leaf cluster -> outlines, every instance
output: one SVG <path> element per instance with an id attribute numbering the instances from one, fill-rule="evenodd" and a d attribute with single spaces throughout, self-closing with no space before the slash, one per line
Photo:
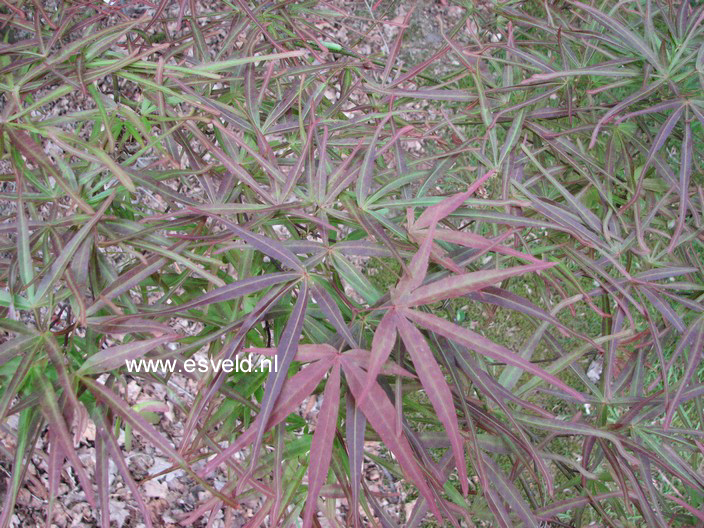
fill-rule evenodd
<path id="1" fill-rule="evenodd" d="M 204 11 L 196 2 L 163 0 L 139 16 L 139 3 L 7 3 L 2 6 L 0 157 L 0 284 L 0 427 L 13 441 L 0 454 L 9 469 L 0 527 L 10 526 L 20 491 L 40 466 L 45 475 L 46 525 L 51 524 L 65 468 L 70 467 L 102 526 L 110 527 L 110 463 L 114 464 L 146 527 L 157 524 L 126 458 L 137 443 L 155 447 L 209 495 L 181 520 L 184 525 L 237 511 L 240 501 L 254 497 L 262 505 L 246 526 L 350 526 L 494 525 L 499 526 L 692 526 L 703 523 L 704 242 L 704 7 L 690 0 L 458 3 L 459 18 L 441 29 L 441 45 L 418 64 L 405 64 L 402 51 L 412 45 L 413 9 L 407 9 L 392 41 L 375 53 L 363 45 L 394 19 L 393 2 L 377 2 L 359 13 L 324 1 L 226 2 Z M 400 482 L 405 501 L 416 501 L 406 518 L 395 518 L 363 476 L 370 462 Z M 183 363 L 196 357 L 222 362 L 253 353 L 277 359 L 273 372 L 186 372 Z M 163 386 L 167 401 L 130 402 L 127 383 Z M 96 426 L 94 470 L 87 467 L 75 449 L 91 420 Z M 141 359 L 174 361 L 175 372 L 134 372 L 124 365 Z M 183 433 L 175 439 L 159 423 L 167 409 L 176 415 Z M 321 400 L 314 427 L 299 411 L 310 399 Z M 492 335 L 491 327 L 500 315 L 520 331 Z M 338 43 L 335 27 L 353 37 Z"/>

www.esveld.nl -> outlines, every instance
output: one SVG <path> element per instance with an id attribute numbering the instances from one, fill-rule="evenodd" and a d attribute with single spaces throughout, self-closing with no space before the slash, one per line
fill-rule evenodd
<path id="1" fill-rule="evenodd" d="M 175 359 L 134 359 L 125 361 L 125 365 L 128 372 L 141 373 L 163 372 L 170 373 L 194 373 L 223 372 L 227 373 L 238 372 L 248 373 L 253 372 L 276 372 L 278 368 L 278 358 L 275 356 L 271 358 L 259 358 L 255 361 L 249 356 L 239 356 L 234 359 L 190 358 L 182 362 Z"/>

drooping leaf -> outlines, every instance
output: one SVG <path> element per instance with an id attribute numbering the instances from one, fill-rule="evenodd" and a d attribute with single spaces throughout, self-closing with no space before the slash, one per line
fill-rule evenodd
<path id="1" fill-rule="evenodd" d="M 460 327 L 437 316 L 416 310 L 404 310 L 401 314 L 430 330 L 444 336 L 446 338 L 481 354 L 501 362 L 521 368 L 527 372 L 544 380 L 558 387 L 579 401 L 584 401 L 584 396 L 554 376 L 549 374 L 535 364 L 525 360 L 513 352 L 468 329 Z"/>
<path id="2" fill-rule="evenodd" d="M 278 370 L 272 371 L 269 375 L 260 408 L 260 419 L 256 437 L 254 443 L 252 459 L 254 464 L 261 445 L 262 438 L 288 373 L 289 367 L 297 352 L 308 301 L 308 287 L 306 282 L 302 282 L 298 294 L 295 306 L 281 336 L 277 349 Z"/>
<path id="3" fill-rule="evenodd" d="M 407 300 L 407 306 L 417 306 L 423 304 L 429 304 L 441 300 L 459 297 L 486 287 L 495 285 L 509 278 L 527 273 L 543 270 L 554 266 L 554 263 L 541 262 L 538 263 L 499 270 L 485 270 L 456 275 L 435 281 L 420 287 L 410 294 Z"/>
<path id="4" fill-rule="evenodd" d="M 335 364 L 327 381 L 323 396 L 323 400 L 316 427 L 311 444 L 311 454 L 308 475 L 308 492 L 303 521 L 304 528 L 309 528 L 313 523 L 313 516 L 317 509 L 317 499 L 321 489 L 327 477 L 332 451 L 332 446 L 336 431 L 338 410 L 340 399 L 340 363 Z"/>
<path id="5" fill-rule="evenodd" d="M 383 365 L 386 361 L 391 353 L 396 340 L 396 317 L 393 311 L 388 311 L 382 318 L 377 327 L 372 341 L 370 361 L 366 368 L 367 372 L 367 379 L 364 387 L 359 397 L 359 405 L 364 402 L 367 397 L 372 386 L 376 383 L 376 379 Z"/>
<path id="6" fill-rule="evenodd" d="M 526 527 L 538 528 L 539 523 L 535 516 L 517 489 L 505 476 L 501 470 L 491 458 L 484 455 L 479 455 L 483 457 L 484 466 L 488 472 L 492 483 L 497 489 L 498 493 L 511 509 L 523 522 Z"/>
<path id="7" fill-rule="evenodd" d="M 364 447 L 364 436 L 366 425 L 366 419 L 364 415 L 356 404 L 353 396 L 348 392 L 346 396 L 346 409 L 345 428 L 350 470 L 349 478 L 351 486 L 352 501 L 350 505 L 350 510 L 354 520 L 355 528 L 359 528 L 360 522 L 358 513 L 359 509 L 359 496 L 363 465 Z"/>
<path id="8" fill-rule="evenodd" d="M 77 372 L 78 375 L 96 374 L 123 367 L 128 360 L 133 360 L 141 357 L 161 345 L 174 340 L 180 336 L 173 334 L 169 334 L 162 336 L 147 340 L 135 341 L 130 343 L 108 347 L 91 356 L 85 361 Z"/>
<path id="9" fill-rule="evenodd" d="M 300 404 L 303 400 L 313 392 L 333 363 L 333 358 L 324 358 L 317 361 L 286 380 L 281 390 L 279 400 L 270 416 L 267 430 L 284 421 Z M 246 431 L 240 434 L 236 440 L 218 455 L 207 463 L 200 473 L 205 477 L 211 473 L 230 456 L 246 447 L 256 439 L 260 427 L 261 415 L 257 415 L 256 419 Z"/>
<path id="10" fill-rule="evenodd" d="M 266 255 L 281 262 L 296 271 L 303 271 L 301 264 L 297 257 L 280 243 L 274 240 L 251 232 L 221 217 L 204 212 L 202 213 L 215 218 L 235 234 L 254 247 L 261 251 Z M 200 212 L 197 208 L 192 208 L 196 212 Z"/>
<path id="11" fill-rule="evenodd" d="M 452 393 L 426 341 L 420 331 L 401 314 L 396 316 L 397 328 L 405 346 L 412 358 L 422 385 L 449 437 L 458 471 L 461 486 L 464 494 L 468 494 L 468 482 L 464 452 L 464 441 L 460 433 Z"/>
<path id="12" fill-rule="evenodd" d="M 380 436 L 385 445 L 389 448 L 399 462 L 400 466 L 427 500 L 434 515 L 440 520 L 441 516 L 430 488 L 423 473 L 414 457 L 412 449 L 404 435 L 398 435 L 396 428 L 394 407 L 382 389 L 377 385 L 373 385 L 369 395 L 364 404 L 359 407 L 369 423 Z M 342 366 L 351 390 L 357 401 L 366 378 L 365 374 L 359 367 L 343 358 Z"/>
<path id="13" fill-rule="evenodd" d="M 71 239 L 64 247 L 62 252 L 53 262 L 49 269 L 44 275 L 38 285 L 35 294 L 35 302 L 39 302 L 49 291 L 55 283 L 59 280 L 71 261 L 74 255 L 91 231 L 102 218 L 115 195 L 113 193 L 110 198 L 104 201 L 100 208 L 92 217 Z"/>

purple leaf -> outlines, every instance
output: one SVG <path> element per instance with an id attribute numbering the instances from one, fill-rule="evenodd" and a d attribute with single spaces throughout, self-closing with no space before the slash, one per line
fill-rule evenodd
<path id="1" fill-rule="evenodd" d="M 232 507 L 237 507 L 236 502 L 231 498 L 221 493 L 207 482 L 199 478 L 191 468 L 189 462 L 185 459 L 171 446 L 170 442 L 140 415 L 110 389 L 90 378 L 82 377 L 81 381 L 96 398 L 104 403 L 109 407 L 136 431 L 140 433 L 146 440 L 169 457 L 191 476 L 195 478 L 205 489 Z"/>
<path id="2" fill-rule="evenodd" d="M 135 316 L 108 316 L 104 317 L 91 317 L 86 320 L 86 325 L 100 333 L 118 335 L 122 335 L 134 333 L 150 333 L 157 337 L 167 334 L 173 334 L 174 328 L 166 324 L 153 321 Z"/>
<path id="3" fill-rule="evenodd" d="M 535 516 L 515 486 L 506 477 L 501 470 L 490 457 L 480 454 L 483 458 L 484 466 L 492 483 L 505 502 L 509 505 L 511 509 L 524 523 L 526 527 L 538 528 L 539 524 Z"/>
<path id="4" fill-rule="evenodd" d="M 639 281 L 644 281 L 649 282 L 668 279 L 672 277 L 695 273 L 698 271 L 697 268 L 691 267 L 685 267 L 669 265 L 667 267 L 651 269 L 637 274 L 633 277 Z"/>
<path id="5" fill-rule="evenodd" d="M 299 346 L 294 360 L 301 362 L 308 363 L 322 359 L 328 359 L 332 358 L 338 354 L 338 350 L 328 344 L 301 344 Z M 270 356 L 276 355 L 276 348 L 269 348 L 247 347 L 242 350 L 243 353 L 251 353 Z"/>
<path id="6" fill-rule="evenodd" d="M 288 369 L 296 354 L 302 330 L 308 299 L 308 286 L 306 282 L 302 282 L 298 294 L 298 298 L 282 334 L 277 348 L 278 370 L 270 373 L 267 382 L 259 413 L 259 425 L 252 452 L 252 470 L 257 459 L 263 436 L 271 414 L 288 374 Z"/>
<path id="7" fill-rule="evenodd" d="M 485 181 L 497 172 L 494 170 L 490 170 L 471 184 L 466 191 L 456 194 L 445 199 L 439 203 L 425 209 L 418 219 L 413 223 L 413 228 L 417 230 L 429 227 L 434 223 L 448 216 L 464 204 Z"/>
<path id="8" fill-rule="evenodd" d="M 373 183 L 374 169 L 374 164 L 377 154 L 376 146 L 387 122 L 391 117 L 390 113 L 379 123 L 368 147 L 362 164 L 361 173 L 357 180 L 356 190 L 357 204 L 365 204 Z"/>
<path id="9" fill-rule="evenodd" d="M 675 231 L 668 247 L 668 252 L 672 253 L 675 248 L 680 242 L 680 235 L 684 227 L 688 207 L 690 186 L 690 180 L 692 172 L 693 156 L 693 140 L 691 126 L 691 122 L 686 119 L 684 138 L 681 147 L 679 185 L 679 216 Z"/>
<path id="10" fill-rule="evenodd" d="M 100 511 L 100 522 L 102 528 L 110 528 L 110 493 L 109 470 L 109 460 L 107 456 L 107 451 L 102 438 L 100 435 L 96 435 L 95 442 L 95 479 L 98 487 Z"/>
<path id="11" fill-rule="evenodd" d="M 27 355 L 29 350 L 33 347 L 32 342 L 39 339 L 37 335 L 22 335 L 0 344 L 0 367 L 23 352 L 23 356 Z M 5 386 L 3 390 L 7 390 L 7 386 Z"/>
<path id="12" fill-rule="evenodd" d="M 147 528 L 153 527 L 150 511 L 143 499 L 139 489 L 132 477 L 129 469 L 120 449 L 118 444 L 104 418 L 99 411 L 93 414 L 93 419 L 97 427 L 98 436 L 102 441 L 116 466 L 138 507 Z"/>
<path id="13" fill-rule="evenodd" d="M 690 383 L 690 381 L 696 369 L 700 364 L 701 359 L 704 348 L 704 318 L 701 317 L 693 323 L 685 335 L 682 336 L 681 341 L 673 355 L 673 359 L 683 352 L 687 343 L 691 343 L 689 350 L 689 355 L 684 372 L 680 378 L 679 386 L 672 397 L 667 408 L 665 418 L 663 425 L 666 431 L 671 424 L 674 413 L 679 406 L 682 395 L 685 389 Z"/>
<path id="14" fill-rule="evenodd" d="M 87 500 L 91 506 L 96 507 L 95 494 L 92 486 L 92 482 L 87 473 L 82 461 L 79 458 L 71 437 L 71 435 L 58 404 L 59 400 L 50 383 L 45 378 L 41 377 L 39 379 L 42 386 L 41 397 L 42 404 L 41 408 L 48 422 L 53 433 L 54 438 L 61 447 L 62 454 L 67 457 L 77 476 Z"/>
<path id="15" fill-rule="evenodd" d="M 323 313 L 327 316 L 329 321 L 346 341 L 349 346 L 354 348 L 360 346 L 352 334 L 343 317 L 337 304 L 328 292 L 323 285 L 317 283 L 314 277 L 310 284 L 314 298 Z"/>
<path id="16" fill-rule="evenodd" d="M 355 240 L 340 242 L 331 247 L 334 249 L 344 255 L 353 255 L 369 257 L 388 257 L 392 255 L 391 251 L 369 240 Z"/>
<path id="17" fill-rule="evenodd" d="M 269 192 L 262 187 L 243 167 L 210 141 L 193 122 L 186 122 L 186 126 L 200 143 L 233 174 L 270 204 L 275 204 L 276 202 Z"/>
<path id="18" fill-rule="evenodd" d="M 53 519 L 55 502 L 59 495 L 59 485 L 61 481 L 61 472 L 65 457 L 64 456 L 59 442 L 55 437 L 54 431 L 50 428 L 48 432 L 48 439 L 50 447 L 49 452 L 49 457 L 47 471 L 49 502 L 47 506 L 46 525 L 50 526 Z M 103 491 L 100 487 L 99 482 L 99 491 L 102 495 Z M 99 447 L 96 443 L 96 455 L 98 451 Z M 96 478 L 97 476 L 97 466 L 96 468 Z"/>
<path id="19" fill-rule="evenodd" d="M 303 268 L 299 260 L 294 253 L 293 253 L 279 242 L 263 236 L 255 234 L 219 216 L 205 212 L 194 207 L 189 207 L 192 211 L 212 217 L 223 224 L 236 235 L 271 258 L 275 259 L 297 271 L 302 272 Z"/>
<path id="20" fill-rule="evenodd" d="M 98 211 L 81 228 L 64 247 L 58 256 L 53 261 L 49 269 L 42 278 L 35 293 L 35 300 L 38 301 L 49 292 L 52 287 L 60 278 L 70 263 L 74 255 L 95 226 L 101 219 L 114 198 L 115 194 L 114 191 L 103 203 Z"/>
<path id="21" fill-rule="evenodd" d="M 667 302 L 654 292 L 646 287 L 642 287 L 639 291 L 643 293 L 643 294 L 665 319 L 671 323 L 676 328 L 679 333 L 683 333 L 686 329 L 685 325 L 681 318 L 668 302 Z"/>
<path id="22" fill-rule="evenodd" d="M 684 508 L 701 522 L 704 522 L 704 513 L 701 509 L 697 509 L 681 499 L 678 498 L 673 495 L 667 495 L 666 497 L 671 500 L 672 500 L 682 507 Z"/>
<path id="23" fill-rule="evenodd" d="M 534 513 L 537 518 L 545 521 L 549 521 L 555 517 L 560 513 L 567 512 L 576 508 L 586 506 L 594 502 L 599 502 L 620 496 L 624 492 L 621 490 L 596 495 L 580 496 L 556 502 L 538 509 Z"/>
<path id="24" fill-rule="evenodd" d="M 428 509 L 427 501 L 421 496 L 416 502 L 410 516 L 408 516 L 406 527 L 409 528 L 418 528 L 426 516 Z M 455 466 L 454 463 L 454 459 L 451 452 L 447 451 L 436 465 L 436 472 L 439 472 L 446 482 Z"/>
<path id="25" fill-rule="evenodd" d="M 525 414 L 515 413 L 514 418 L 518 421 L 524 423 L 544 432 L 547 431 L 555 432 L 561 435 L 579 435 L 590 436 L 607 440 L 613 443 L 619 453 L 627 462 L 637 465 L 638 461 L 625 450 L 623 437 L 617 434 L 597 428 L 583 422 L 569 421 L 547 418 L 542 418 Z"/>
<path id="26" fill-rule="evenodd" d="M 87 309 L 87 315 L 91 315 L 102 308 L 110 301 L 114 298 L 128 291 L 165 266 L 170 261 L 165 257 L 151 256 L 146 259 L 146 262 L 141 263 L 120 275 L 117 280 L 108 286 L 97 295 L 97 300 Z M 188 242 L 181 242 L 169 248 L 169 251 L 176 253 L 183 251 L 187 246 Z"/>
<path id="27" fill-rule="evenodd" d="M 555 317 L 527 299 L 511 292 L 497 287 L 489 286 L 480 291 L 467 294 L 468 298 L 475 301 L 492 304 L 506 309 L 513 310 L 522 314 L 548 322 L 569 333 L 572 331 L 564 325 Z"/>
<path id="28" fill-rule="evenodd" d="M 179 338 L 177 334 L 170 334 L 148 340 L 136 341 L 121 345 L 112 346 L 101 350 L 97 353 L 87 358 L 76 374 L 97 374 L 119 368 L 124 366 L 126 361 L 139 358 L 161 345 Z"/>
<path id="29" fill-rule="evenodd" d="M 190 301 L 179 304 L 175 302 L 173 306 L 150 313 L 153 316 L 184 312 L 191 309 L 209 305 L 214 303 L 223 302 L 239 298 L 277 284 L 289 281 L 293 281 L 300 278 L 300 274 L 292 272 L 282 272 L 246 278 L 214 289 Z"/>
<path id="30" fill-rule="evenodd" d="M 396 97 L 406 97 L 427 100 L 449 101 L 456 102 L 472 102 L 476 101 L 477 97 L 466 90 L 425 89 L 412 90 L 410 89 L 392 89 L 385 86 L 377 85 L 368 79 L 366 84 L 372 91 Z"/>
<path id="31" fill-rule="evenodd" d="M 462 231 L 453 231 L 442 229 L 435 232 L 434 238 L 466 247 L 494 252 L 520 258 L 537 263 L 542 261 L 530 255 L 518 251 L 507 246 L 502 245 L 500 241 L 487 239 L 480 235 L 474 233 Z"/>
<path id="32" fill-rule="evenodd" d="M 687 105 L 687 103 L 683 103 L 677 108 L 673 112 L 665 121 L 659 129 L 653 141 L 644 166 L 641 172 L 641 177 L 644 177 L 648 168 L 653 161 L 655 156 L 665 144 L 665 143 L 672 133 Z"/>
<path id="33" fill-rule="evenodd" d="M 82 210 L 92 216 L 95 212 L 92 207 L 81 198 L 80 194 L 76 192 L 65 180 L 46 154 L 41 146 L 34 141 L 28 133 L 15 127 L 7 127 L 6 131 L 13 145 L 30 161 L 39 167 L 41 167 L 54 178 L 61 188 L 78 206 Z"/>
<path id="34" fill-rule="evenodd" d="M 620 77 L 638 77 L 639 71 L 617 68 L 599 67 L 599 65 L 595 65 L 589 68 L 569 70 L 564 70 L 548 73 L 533 74 L 530 78 L 521 81 L 521 85 L 545 83 L 550 81 L 567 77 L 590 76 L 604 76 L 613 78 Z"/>
<path id="35" fill-rule="evenodd" d="M 586 11 L 603 26 L 614 33 L 626 46 L 638 53 L 648 60 L 652 66 L 661 71 L 663 68 L 656 54 L 646 43 L 641 37 L 635 34 L 622 23 L 614 18 L 595 8 L 581 2 L 573 1 L 575 5 Z"/>

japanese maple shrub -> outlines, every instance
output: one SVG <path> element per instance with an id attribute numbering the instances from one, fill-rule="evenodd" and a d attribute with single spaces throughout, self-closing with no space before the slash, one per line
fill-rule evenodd
<path id="1" fill-rule="evenodd" d="M 205 492 L 195 507 L 176 513 L 181 524 L 224 522 L 226 526 L 702 526 L 704 502 L 703 240 L 704 6 L 693 1 L 442 2 L 440 7 L 389 1 L 157 2 L 20 1 L 1 5 L 0 280 L 0 466 L 5 474 L 0 528 L 22 521 L 50 526 L 74 482 L 92 517 L 72 520 L 109 526 L 116 518 L 116 485 L 129 490 L 132 523 L 152 527 L 167 522 L 144 493 L 149 481 L 170 473 Z M 158 474 L 136 474 L 130 458 L 140 452 L 159 453 L 167 462 Z M 233 372 L 212 367 L 250 357 L 275 360 L 276 368 Z M 418 27 L 437 8 L 442 16 L 427 43 Z M 368 469 L 380 470 L 388 483 L 372 485 Z M 163 359 L 152 371 L 127 366 Z M 242 520 L 242 501 L 258 505 Z"/>

